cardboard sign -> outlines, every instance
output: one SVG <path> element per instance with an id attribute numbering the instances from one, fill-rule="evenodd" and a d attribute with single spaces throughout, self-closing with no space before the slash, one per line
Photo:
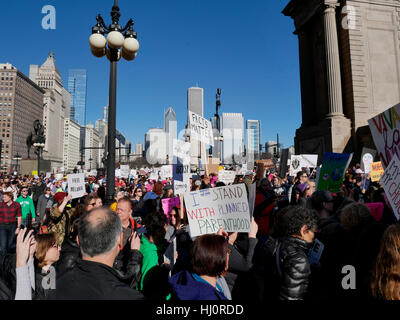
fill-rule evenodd
<path id="1" fill-rule="evenodd" d="M 207 174 L 210 175 L 211 173 L 218 174 L 220 161 L 218 158 L 210 158 L 208 161 L 208 163 L 206 169 Z"/>
<path id="2" fill-rule="evenodd" d="M 172 208 L 180 205 L 180 199 L 179 197 L 175 197 L 173 198 L 166 198 L 161 200 L 162 203 L 162 207 L 165 215 L 166 215 L 169 217 L 170 212 Z"/>
<path id="3" fill-rule="evenodd" d="M 80 173 L 76 174 L 71 174 L 67 176 L 68 186 L 68 192 L 72 197 L 72 199 L 79 198 L 83 196 L 85 192 L 85 174 L 83 173 Z"/>
<path id="4" fill-rule="evenodd" d="M 189 164 L 190 162 L 190 144 L 191 143 L 180 140 L 174 139 L 173 142 L 173 156 L 180 159 L 180 162 L 185 164 Z M 175 160 L 174 163 L 176 162 Z"/>
<path id="5" fill-rule="evenodd" d="M 303 154 L 301 155 L 300 156 L 300 162 L 301 168 L 315 168 L 317 167 L 318 159 L 318 155 L 308 154 Z"/>
<path id="6" fill-rule="evenodd" d="M 381 161 L 377 162 L 375 162 L 370 164 L 370 169 L 371 181 L 374 182 L 380 181 L 380 180 L 384 173 L 384 169 L 382 165 Z"/>
<path id="7" fill-rule="evenodd" d="M 192 112 L 193 111 L 188 111 L 189 115 L 189 121 L 190 133 L 191 141 L 196 140 L 203 142 L 212 146 L 214 146 L 213 129 L 210 121 L 197 114 Z"/>
<path id="8" fill-rule="evenodd" d="M 385 168 L 388 166 L 392 159 L 395 155 L 399 155 L 400 147 L 400 104 L 397 104 L 384 112 L 368 120 L 369 126 L 378 152 L 383 166 Z"/>
<path id="9" fill-rule="evenodd" d="M 302 169 L 301 163 L 302 159 L 303 158 L 299 155 L 293 155 L 291 156 L 290 169 L 290 176 L 296 176 L 298 172 L 300 172 Z"/>
<path id="10" fill-rule="evenodd" d="M 173 174 L 173 165 L 165 165 L 163 166 L 162 166 L 160 171 L 160 175 L 163 180 L 168 178 L 172 178 Z"/>
<path id="11" fill-rule="evenodd" d="M 368 174 L 370 171 L 370 167 L 373 162 L 373 155 L 369 153 L 365 153 L 362 158 L 362 165 L 363 163 L 364 170 L 362 169 L 365 174 Z"/>
<path id="12" fill-rule="evenodd" d="M 129 176 L 130 171 L 129 166 L 130 165 L 122 165 L 120 166 L 121 178 L 128 178 Z"/>
<path id="13" fill-rule="evenodd" d="M 273 168 L 275 167 L 274 162 L 270 159 L 265 159 L 263 160 L 257 160 L 255 161 L 256 165 L 260 163 L 263 163 L 264 167 L 264 168 L 268 169 Z"/>
<path id="14" fill-rule="evenodd" d="M 327 190 L 333 193 L 339 192 L 341 188 L 344 177 L 345 172 L 352 158 L 353 154 L 333 153 L 325 153 L 321 169 L 319 176 L 318 185 L 318 190 L 324 191 Z"/>
<path id="15" fill-rule="evenodd" d="M 265 176 L 265 172 L 264 163 L 260 162 L 262 163 L 257 163 L 256 178 L 256 179 L 260 180 L 264 178 Z"/>
<path id="16" fill-rule="evenodd" d="M 235 185 L 208 189 L 204 189 L 197 191 L 183 194 L 187 211 L 187 215 L 189 223 L 191 237 L 193 237 L 205 234 L 216 233 L 221 226 L 227 232 L 250 232 L 250 215 L 246 189 L 244 184 L 237 184 Z"/>
<path id="17" fill-rule="evenodd" d="M 385 191 L 386 196 L 398 221 L 400 218 L 400 161 L 398 157 L 394 156 L 389 164 L 380 180 L 380 182 L 383 187 Z"/>
<path id="18" fill-rule="evenodd" d="M 224 170 L 220 170 L 218 173 L 218 180 L 222 182 L 226 185 L 233 183 L 236 176 L 236 172 L 234 171 Z"/>

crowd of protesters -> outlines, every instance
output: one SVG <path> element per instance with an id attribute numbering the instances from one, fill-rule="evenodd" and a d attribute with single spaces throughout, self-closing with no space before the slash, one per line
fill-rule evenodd
<path id="1" fill-rule="evenodd" d="M 308 169 L 298 172 L 295 177 L 280 177 L 275 170 L 268 170 L 261 176 L 252 171 L 236 176 L 234 183 L 244 183 L 249 194 L 251 184 L 256 183 L 254 210 L 249 233 L 228 233 L 221 228 L 217 233 L 191 238 L 184 205 L 177 205 L 168 212 L 163 212 L 162 199 L 174 197 L 173 180 L 150 180 L 148 173 L 129 179 L 116 179 L 114 202 L 106 205 L 105 177 L 87 177 L 85 196 L 74 200 L 67 192 L 67 179 L 36 177 L 0 176 L 0 299 L 7 300 L 80 299 L 175 300 L 227 300 L 240 301 L 361 299 L 400 300 L 400 227 L 380 184 L 371 180 L 358 165 L 347 170 L 340 192 L 316 191 L 316 172 Z M 216 175 L 194 175 L 191 181 L 191 191 L 225 186 Z M 314 248 L 316 238 L 324 246 L 319 261 L 311 261 L 310 253 Z M 354 269 L 354 278 L 348 278 L 349 285 L 343 285 L 348 266 Z M 172 259 L 167 257 L 173 243 L 175 247 Z"/>

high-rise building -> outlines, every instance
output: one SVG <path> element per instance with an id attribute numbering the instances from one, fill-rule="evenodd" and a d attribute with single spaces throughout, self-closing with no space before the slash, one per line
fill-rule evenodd
<path id="1" fill-rule="evenodd" d="M 247 120 L 246 122 L 247 136 L 247 159 L 250 161 L 259 160 L 260 156 L 261 127 L 261 123 L 260 120 Z"/>
<path id="2" fill-rule="evenodd" d="M 108 106 L 104 106 L 103 109 L 103 120 L 106 122 L 108 122 Z"/>
<path id="3" fill-rule="evenodd" d="M 70 118 L 82 126 L 86 126 L 86 102 L 87 74 L 86 70 L 82 69 L 70 69 L 68 77 L 68 91 L 71 96 L 71 113 Z"/>
<path id="4" fill-rule="evenodd" d="M 9 63 L 0 63 L 0 138 L 2 141 L 2 146 L 0 162 L 0 168 L 9 171 L 16 169 L 13 159 L 17 153 L 23 158 L 27 158 L 28 154 L 26 143 L 27 136 L 33 131 L 33 124 L 34 120 L 40 120 L 42 123 L 43 115 L 43 95 L 46 92 L 37 85 L 21 72 Z M 35 157 L 33 147 L 30 153 L 31 158 Z"/>
<path id="5" fill-rule="evenodd" d="M 85 169 L 88 170 L 93 169 L 97 169 L 99 165 L 98 161 L 99 157 L 99 135 L 97 130 L 93 126 L 90 121 L 86 127 L 81 127 L 81 145 L 85 148 L 94 148 L 92 149 L 84 149 L 83 152 L 84 159 L 83 160 L 85 163 Z"/>
<path id="6" fill-rule="evenodd" d="M 42 159 L 50 160 L 52 170 L 57 170 L 63 166 L 63 153 L 64 131 L 64 121 L 70 110 L 69 101 L 70 103 L 70 95 L 63 87 L 61 75 L 55 63 L 54 53 L 51 51 L 46 60 L 40 67 L 37 65 L 30 65 L 30 71 L 29 78 L 45 91 L 43 102 L 43 123 L 45 130 L 46 141 Z"/>
<path id="7" fill-rule="evenodd" d="M 142 156 L 143 154 L 143 144 L 141 143 L 137 143 L 136 146 L 135 151 L 135 155 L 139 155 Z"/>
<path id="8" fill-rule="evenodd" d="M 204 115 L 204 99 L 203 97 L 204 93 L 204 89 L 199 87 L 192 87 L 188 89 L 187 100 L 188 120 L 188 124 L 190 123 L 189 116 L 189 111 L 193 112 L 203 117 Z M 196 141 L 191 141 L 190 151 L 190 155 L 191 159 L 190 163 L 193 165 L 199 165 L 199 159 L 201 156 L 201 151 L 202 147 L 200 142 Z"/>
<path id="9" fill-rule="evenodd" d="M 152 128 L 148 130 L 145 136 L 145 144 L 146 160 L 151 164 L 166 164 L 166 157 L 167 153 L 166 144 L 166 136 L 165 131 L 161 128 Z"/>
<path id="10" fill-rule="evenodd" d="M 72 172 L 77 165 L 80 160 L 80 141 L 81 127 L 78 123 L 71 119 L 66 118 L 64 122 L 64 142 L 63 146 L 64 150 L 64 164 L 63 164 L 65 172 Z"/>
<path id="11" fill-rule="evenodd" d="M 221 117 L 221 130 L 223 138 L 222 149 L 222 158 L 224 164 L 240 164 L 244 161 L 243 157 L 244 147 L 244 119 L 241 113 L 223 113 Z"/>
<path id="12" fill-rule="evenodd" d="M 167 163 L 172 164 L 173 162 L 173 143 L 174 139 L 177 139 L 177 126 L 176 115 L 172 107 L 169 107 L 167 111 L 165 112 L 164 117 L 164 129 L 166 134 L 167 144 L 166 148 L 167 152 L 168 159 Z"/>

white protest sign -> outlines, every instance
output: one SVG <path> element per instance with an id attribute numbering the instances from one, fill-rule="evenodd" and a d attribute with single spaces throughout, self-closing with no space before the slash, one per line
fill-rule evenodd
<path id="1" fill-rule="evenodd" d="M 373 162 L 374 162 L 374 158 L 372 154 L 368 153 L 365 153 L 363 156 L 362 160 L 364 165 L 364 173 L 367 174 L 370 172 L 370 167 Z"/>
<path id="2" fill-rule="evenodd" d="M 236 172 L 234 171 L 224 170 L 220 170 L 218 173 L 218 179 L 219 181 L 224 183 L 227 185 L 234 182 L 234 180 L 236 176 Z"/>
<path id="3" fill-rule="evenodd" d="M 47 172 L 45 178 L 50 178 L 51 177 L 51 173 L 49 172 Z"/>
<path id="4" fill-rule="evenodd" d="M 137 170 L 133 169 L 130 170 L 130 175 L 134 177 L 135 178 L 137 178 Z"/>
<path id="5" fill-rule="evenodd" d="M 172 178 L 173 174 L 173 165 L 166 165 L 162 166 L 160 171 L 160 175 L 162 179 Z"/>
<path id="6" fill-rule="evenodd" d="M 290 176 L 296 176 L 297 173 L 301 171 L 301 161 L 302 157 L 299 155 L 292 155 L 290 161 Z"/>
<path id="7" fill-rule="evenodd" d="M 57 175 L 56 173 L 55 179 L 58 180 L 62 180 L 63 178 L 63 174 L 59 173 Z"/>
<path id="8" fill-rule="evenodd" d="M 153 173 L 155 172 L 151 173 L 150 174 L 149 178 L 150 180 L 154 180 L 158 181 L 158 173 Z"/>
<path id="9" fill-rule="evenodd" d="M 72 199 L 79 198 L 83 196 L 85 192 L 85 174 L 83 173 L 80 173 L 76 174 L 71 174 L 67 176 L 68 186 L 68 192 L 72 197 Z"/>
<path id="10" fill-rule="evenodd" d="M 178 163 L 173 165 L 173 181 L 174 193 L 175 195 L 179 195 L 190 191 L 190 166 L 187 164 Z"/>
<path id="11" fill-rule="evenodd" d="M 316 168 L 317 166 L 318 159 L 318 155 L 307 154 L 303 154 L 299 156 L 301 157 L 300 163 L 300 167 L 303 168 Z"/>
<path id="12" fill-rule="evenodd" d="M 385 170 L 383 175 L 380 180 L 380 183 L 383 187 L 385 191 L 385 194 L 392 208 L 397 220 L 400 220 L 400 161 L 396 155 L 394 155 L 391 161 Z"/>
<path id="13" fill-rule="evenodd" d="M 190 163 L 190 144 L 191 143 L 180 140 L 174 139 L 173 142 L 173 156 L 174 156 L 180 159 L 182 163 L 186 164 Z"/>
<path id="14" fill-rule="evenodd" d="M 214 141 L 212 128 L 211 123 L 210 121 L 204 118 L 197 114 L 190 111 L 188 111 L 189 115 L 189 121 L 190 133 L 191 141 L 196 140 L 203 142 L 212 146 L 214 146 Z"/>
<path id="15" fill-rule="evenodd" d="M 94 170 L 90 171 L 89 175 L 92 176 L 97 176 L 97 170 Z"/>
<path id="16" fill-rule="evenodd" d="M 184 181 L 175 180 L 173 181 L 174 195 L 180 195 L 190 191 L 190 179 L 189 175 L 184 175 L 185 181 L 186 179 L 185 183 Z M 186 178 L 187 176 L 187 180 Z"/>
<path id="17" fill-rule="evenodd" d="M 121 170 L 119 169 L 115 169 L 115 177 L 121 178 Z"/>
<path id="18" fill-rule="evenodd" d="M 130 165 L 121 165 L 120 167 L 121 177 L 124 178 L 128 178 L 129 176 L 130 171 L 129 166 Z"/>
<path id="19" fill-rule="evenodd" d="M 187 211 L 187 215 L 189 223 L 191 237 L 193 237 L 205 234 L 216 233 L 221 227 L 228 232 L 250 232 L 250 215 L 246 189 L 244 184 L 236 184 L 236 185 L 214 188 L 204 189 L 184 194 L 184 198 Z"/>

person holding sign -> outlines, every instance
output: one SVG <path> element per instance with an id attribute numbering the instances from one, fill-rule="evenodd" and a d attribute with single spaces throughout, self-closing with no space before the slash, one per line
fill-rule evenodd
<path id="1" fill-rule="evenodd" d="M 213 234 L 208 234 L 198 237 L 193 243 L 190 254 L 191 258 L 190 270 L 182 271 L 172 276 L 169 282 L 172 287 L 172 295 L 171 300 L 228 300 L 227 296 L 228 294 L 221 285 L 219 278 L 228 270 L 230 250 L 224 236 Z"/>
<path id="2" fill-rule="evenodd" d="M 68 237 L 70 230 L 71 217 L 74 211 L 71 207 L 66 205 L 72 200 L 72 195 L 68 195 L 64 192 L 57 192 L 53 198 L 57 205 L 50 209 L 50 220 L 47 227 L 48 228 L 48 232 L 52 232 L 56 234 L 57 238 L 57 244 L 61 247 L 65 237 Z"/>

